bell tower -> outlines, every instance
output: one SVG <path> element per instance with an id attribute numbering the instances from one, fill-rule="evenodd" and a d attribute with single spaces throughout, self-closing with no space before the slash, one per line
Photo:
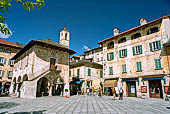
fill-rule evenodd
<path id="1" fill-rule="evenodd" d="M 65 29 L 67 28 L 65 26 L 64 29 L 63 28 L 60 32 L 60 44 L 66 46 L 68 49 L 69 47 L 70 35 L 70 31 Z"/>

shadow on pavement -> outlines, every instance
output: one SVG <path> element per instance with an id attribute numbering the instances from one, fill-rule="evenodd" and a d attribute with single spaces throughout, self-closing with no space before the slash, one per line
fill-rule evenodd
<path id="1" fill-rule="evenodd" d="M 0 105 L 0 109 L 2 109 L 7 108 L 7 109 L 20 105 L 18 103 L 8 102 L 1 102 Z"/>
<path id="2" fill-rule="evenodd" d="M 165 107 L 168 109 L 170 109 L 170 107 Z"/>

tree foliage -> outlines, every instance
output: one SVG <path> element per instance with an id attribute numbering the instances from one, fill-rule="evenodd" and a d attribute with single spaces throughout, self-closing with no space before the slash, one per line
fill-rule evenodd
<path id="1" fill-rule="evenodd" d="M 35 7 L 39 9 L 43 7 L 44 5 L 45 7 L 45 3 L 44 0 L 0 0 L 0 14 L 1 12 L 0 17 L 0 32 L 3 34 L 8 35 L 6 34 L 11 34 L 10 30 L 8 28 L 4 23 L 5 21 L 5 17 L 2 15 L 6 12 L 7 14 L 9 7 L 12 7 L 12 2 L 14 1 L 23 6 L 26 10 L 31 11 L 31 9 L 34 9 Z"/>

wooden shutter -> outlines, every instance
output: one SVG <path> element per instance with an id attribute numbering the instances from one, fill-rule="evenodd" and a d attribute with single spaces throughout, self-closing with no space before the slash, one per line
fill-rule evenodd
<path id="1" fill-rule="evenodd" d="M 134 56 L 135 54 L 135 47 L 132 47 L 133 53 Z"/>
<path id="2" fill-rule="evenodd" d="M 119 50 L 119 56 L 121 59 L 121 50 Z"/>
<path id="3" fill-rule="evenodd" d="M 114 58 L 114 52 L 112 52 L 112 61 Z"/>
<path id="4" fill-rule="evenodd" d="M 125 57 L 127 57 L 127 49 L 125 49 Z"/>
<path id="5" fill-rule="evenodd" d="M 151 53 L 152 51 L 153 53 L 152 44 L 153 43 L 149 43 Z"/>
<path id="6" fill-rule="evenodd" d="M 109 62 L 109 53 L 107 53 L 107 59 Z"/>
<path id="7" fill-rule="evenodd" d="M 140 45 L 139 48 L 139 53 L 142 54 L 143 53 L 142 50 L 142 45 Z"/>
<path id="8" fill-rule="evenodd" d="M 158 65 L 158 59 L 155 59 L 155 67 L 157 70 L 159 66 Z"/>
<path id="9" fill-rule="evenodd" d="M 161 40 L 159 40 L 158 43 L 158 49 L 161 49 Z"/>

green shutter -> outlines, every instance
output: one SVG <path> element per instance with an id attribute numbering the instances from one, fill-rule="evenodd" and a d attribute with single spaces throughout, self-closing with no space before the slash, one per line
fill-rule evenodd
<path id="1" fill-rule="evenodd" d="M 137 71 L 142 71 L 142 67 L 141 62 L 137 62 L 136 65 L 137 63 Z"/>
<path id="2" fill-rule="evenodd" d="M 152 43 L 149 43 L 150 47 L 150 51 L 152 52 L 153 51 L 152 47 Z"/>
<path id="3" fill-rule="evenodd" d="M 112 52 L 112 61 L 114 58 L 114 52 Z"/>
<path id="4" fill-rule="evenodd" d="M 140 69 L 138 70 L 142 71 L 142 65 L 140 61 Z"/>
<path id="5" fill-rule="evenodd" d="M 111 67 L 109 67 L 109 74 L 112 75 L 113 73 L 113 68 Z"/>
<path id="6" fill-rule="evenodd" d="M 109 53 L 107 53 L 107 59 L 109 62 Z"/>
<path id="7" fill-rule="evenodd" d="M 161 69 L 162 68 L 161 61 L 162 60 L 158 59 L 158 68 Z"/>
<path id="8" fill-rule="evenodd" d="M 158 59 L 155 59 L 155 68 L 158 69 L 159 69 L 158 63 Z"/>
<path id="9" fill-rule="evenodd" d="M 103 73 L 104 72 L 100 71 L 100 78 L 103 78 Z"/>
<path id="10" fill-rule="evenodd" d="M 159 45 L 158 49 L 161 49 L 161 40 L 158 41 L 158 47 Z"/>
<path id="11" fill-rule="evenodd" d="M 119 50 L 119 56 L 121 59 L 121 50 Z"/>
<path id="12" fill-rule="evenodd" d="M 124 65 L 125 69 L 125 73 L 126 71 L 126 64 Z"/>
<path id="13" fill-rule="evenodd" d="M 126 64 L 123 64 L 122 67 L 122 73 L 126 73 Z"/>
<path id="14" fill-rule="evenodd" d="M 135 54 L 135 47 L 132 47 L 133 53 L 134 56 Z"/>
<path id="15" fill-rule="evenodd" d="M 88 76 L 91 76 L 91 69 L 88 69 Z"/>
<path id="16" fill-rule="evenodd" d="M 140 45 L 139 48 L 140 51 L 139 52 L 140 54 L 144 53 L 142 51 L 142 45 Z"/>
<path id="17" fill-rule="evenodd" d="M 77 76 L 79 79 L 80 70 L 81 69 L 77 69 Z"/>
<path id="18" fill-rule="evenodd" d="M 127 57 L 127 49 L 125 49 L 125 57 Z"/>
<path id="19" fill-rule="evenodd" d="M 71 77 L 71 70 L 69 70 L 69 77 Z"/>

